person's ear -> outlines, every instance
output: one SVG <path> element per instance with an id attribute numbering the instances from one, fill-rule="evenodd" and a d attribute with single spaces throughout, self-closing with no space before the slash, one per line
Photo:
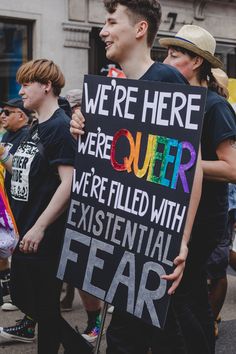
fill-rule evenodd
<path id="1" fill-rule="evenodd" d="M 136 25 L 136 38 L 141 38 L 147 33 L 148 25 L 147 21 L 143 20 L 139 22 Z"/>
<path id="2" fill-rule="evenodd" d="M 23 112 L 19 112 L 20 114 L 19 120 L 22 121 L 27 119 L 27 117 L 25 113 Z"/>
<path id="3" fill-rule="evenodd" d="M 51 81 L 47 81 L 49 82 L 43 86 L 45 86 L 45 94 L 47 94 L 51 89 L 52 85 Z"/>
<path id="4" fill-rule="evenodd" d="M 204 59 L 202 57 L 198 56 L 197 56 L 193 58 L 193 69 L 198 69 L 202 64 Z"/>
<path id="5" fill-rule="evenodd" d="M 18 112 L 19 114 L 19 120 L 22 120 L 23 116 L 23 112 Z"/>

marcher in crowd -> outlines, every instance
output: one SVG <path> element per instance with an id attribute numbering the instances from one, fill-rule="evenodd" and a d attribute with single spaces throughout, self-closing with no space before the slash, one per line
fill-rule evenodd
<path id="1" fill-rule="evenodd" d="M 4 129 L 5 133 L 2 138 L 1 142 L 11 154 L 14 154 L 19 144 L 24 137 L 27 133 L 28 129 L 28 122 L 31 118 L 32 112 L 24 108 L 22 99 L 18 97 L 10 100 L 6 102 L 0 102 L 0 114 L 2 122 L 2 126 Z M 10 282 L 10 263 L 8 259 L 3 259 L 5 260 L 0 260 L 0 281 L 3 289 L 4 299 L 4 303 L 2 306 L 2 310 L 7 311 L 13 311 L 18 309 L 12 302 L 10 295 L 10 290 L 9 286 Z M 8 199 L 11 205 L 10 185 L 11 175 L 7 170 L 5 174 L 4 184 Z"/>
<path id="2" fill-rule="evenodd" d="M 221 96 L 222 92 L 210 69 L 222 67 L 222 63 L 214 56 L 215 52 L 216 42 L 210 33 L 202 28 L 194 25 L 184 25 L 173 38 L 160 38 L 160 44 L 168 48 L 168 55 L 164 62 L 175 67 L 184 75 L 191 85 L 208 87 L 201 142 L 203 176 L 202 195 L 193 228 L 189 245 L 189 253 L 182 281 L 174 296 L 176 308 L 184 334 L 189 354 L 215 353 L 214 319 L 208 300 L 206 269 L 206 264 L 209 257 L 226 231 L 228 204 L 228 182 L 236 181 L 236 151 L 235 147 L 236 127 L 236 117 L 231 105 Z"/>
<path id="3" fill-rule="evenodd" d="M 142 1 L 134 0 L 130 1 L 126 0 L 105 0 L 104 2 L 107 12 L 105 24 L 100 33 L 101 38 L 105 44 L 106 58 L 119 64 L 126 77 L 130 79 L 149 80 L 163 82 L 188 84 L 187 82 L 177 70 L 164 64 L 152 61 L 150 54 L 152 46 L 160 24 L 161 16 L 161 6 L 157 0 L 148 0 Z M 132 354 L 145 354 L 151 346 L 152 354 L 163 353 L 168 353 L 176 354 L 185 353 L 185 346 L 175 314 L 172 304 L 171 303 L 167 317 L 165 331 L 161 331 L 126 313 L 122 313 L 115 308 L 110 325 L 107 331 L 107 354 L 127 353 Z M 187 255 L 188 243 L 195 214 L 200 196 L 202 177 L 200 165 L 198 161 L 187 220 L 185 227 L 180 253 L 174 262 L 176 266 L 174 273 L 165 277 L 165 279 L 174 281 L 169 290 L 169 294 L 173 293 L 177 287 L 181 279 Z M 83 115 L 79 112 L 73 115 L 71 123 L 71 133 L 75 135 L 83 134 L 84 120 Z"/>
<path id="4" fill-rule="evenodd" d="M 225 299 L 227 291 L 227 269 L 229 262 L 229 251 L 231 240 L 231 235 L 226 231 L 221 237 L 216 247 L 213 251 L 208 259 L 207 264 L 207 271 L 208 287 L 209 299 L 211 307 L 213 312 L 214 320 L 214 329 L 215 337 L 218 338 L 219 331 L 218 327 L 218 323 L 220 320 L 220 312 L 223 306 Z M 228 84 L 228 77 L 226 73 L 221 69 L 217 68 L 218 69 L 212 69 L 211 71 L 219 86 L 219 94 L 225 98 L 225 99 L 229 99 Z"/>
<path id="5" fill-rule="evenodd" d="M 66 210 L 69 201 L 75 150 L 75 143 L 69 132 L 69 118 L 58 105 L 58 97 L 65 82 L 64 77 L 58 66 L 52 60 L 40 59 L 25 63 L 18 69 L 16 79 L 22 85 L 19 93 L 22 97 L 26 109 L 35 110 L 38 119 L 30 130 L 30 134 L 23 140 L 13 156 L 6 149 L 0 157 L 8 170 L 12 173 L 11 186 L 12 209 L 20 233 L 20 242 L 12 257 L 11 274 L 11 293 L 13 301 L 26 316 L 14 326 L 0 328 L 0 335 L 6 338 L 11 338 L 16 334 L 26 338 L 34 336 L 34 323 L 38 322 L 38 354 L 57 354 L 61 342 L 65 349 L 65 354 L 92 353 L 93 347 L 60 316 L 60 303 L 61 283 L 56 277 L 59 255 L 63 239 Z"/>

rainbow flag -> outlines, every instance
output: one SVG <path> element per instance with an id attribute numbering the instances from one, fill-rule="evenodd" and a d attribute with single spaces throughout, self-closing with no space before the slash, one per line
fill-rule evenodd
<path id="1" fill-rule="evenodd" d="M 17 227 L 12 213 L 4 186 L 4 182 L 5 170 L 2 164 L 0 164 L 0 258 L 8 258 L 13 252 L 18 242 L 19 237 Z"/>

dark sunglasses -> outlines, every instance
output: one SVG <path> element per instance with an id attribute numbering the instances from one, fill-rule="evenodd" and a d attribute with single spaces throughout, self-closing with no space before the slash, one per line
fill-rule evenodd
<path id="1" fill-rule="evenodd" d="M 6 109 L 0 109 L 0 115 L 4 114 L 3 113 L 7 116 L 8 116 L 13 113 L 21 113 L 18 111 L 14 111 Z"/>

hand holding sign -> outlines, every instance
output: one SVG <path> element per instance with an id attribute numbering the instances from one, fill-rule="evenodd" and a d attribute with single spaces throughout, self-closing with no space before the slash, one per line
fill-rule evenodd
<path id="1" fill-rule="evenodd" d="M 80 109 L 76 109 L 74 113 L 72 114 L 72 118 L 70 122 L 70 131 L 74 138 L 77 139 L 78 136 L 84 134 L 84 125 L 85 119 Z"/>

